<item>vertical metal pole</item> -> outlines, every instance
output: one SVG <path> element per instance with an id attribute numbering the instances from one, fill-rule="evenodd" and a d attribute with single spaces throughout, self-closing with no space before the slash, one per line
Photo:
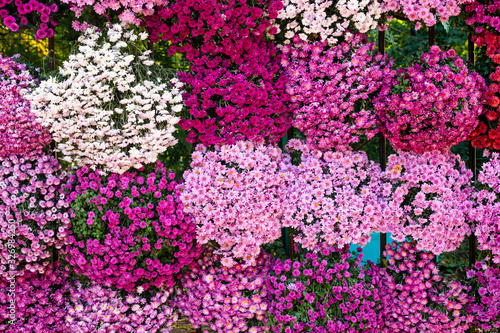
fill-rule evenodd
<path id="1" fill-rule="evenodd" d="M 149 41 L 148 46 L 148 48 L 151 52 L 151 59 L 154 60 L 154 43 L 151 41 Z"/>
<path id="2" fill-rule="evenodd" d="M 387 142 L 384 136 L 380 133 L 378 134 L 379 142 L 379 160 L 382 171 L 385 171 L 386 167 L 387 153 Z M 385 31 L 379 31 L 378 40 L 378 49 L 380 54 L 385 54 Z M 380 233 L 380 257 L 383 262 L 383 251 L 385 250 L 387 242 L 387 237 L 386 233 Z"/>
<path id="3" fill-rule="evenodd" d="M 435 26 L 430 26 L 428 30 L 429 30 L 429 45 L 431 46 L 435 45 L 436 41 L 436 33 Z"/>
<path id="4" fill-rule="evenodd" d="M 55 69 L 55 39 L 54 37 L 50 37 L 48 40 L 48 51 L 49 65 L 49 69 L 50 71 L 54 71 Z"/>

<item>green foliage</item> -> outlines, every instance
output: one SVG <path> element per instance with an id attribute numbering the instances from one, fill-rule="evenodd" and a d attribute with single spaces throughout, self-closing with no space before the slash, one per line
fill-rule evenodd
<path id="1" fill-rule="evenodd" d="M 416 31 L 412 22 L 395 19 L 388 23 L 388 29 L 385 33 L 385 37 L 386 53 L 394 59 L 396 67 L 400 67 L 407 66 L 420 57 L 422 53 L 428 52 L 430 48 L 429 41 L 429 29 L 424 27 Z M 467 37 L 468 27 L 465 23 L 464 19 L 455 17 L 445 24 L 438 23 L 435 28 L 435 39 L 436 43 L 441 49 L 446 50 L 452 48 L 456 51 L 458 56 L 465 60 L 467 59 Z M 378 37 L 378 31 L 370 31 L 369 36 L 370 40 L 377 41 Z"/>

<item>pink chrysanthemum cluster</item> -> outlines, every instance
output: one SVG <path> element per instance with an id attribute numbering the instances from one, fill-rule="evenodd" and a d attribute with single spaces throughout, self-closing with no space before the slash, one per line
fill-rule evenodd
<path id="1" fill-rule="evenodd" d="M 28 273 L 24 276 L 19 276 L 12 279 L 0 279 L 0 331 L 7 333 L 58 333 L 77 332 L 75 331 L 69 331 L 67 326 L 63 324 L 66 313 L 67 296 L 70 286 L 68 279 L 68 271 L 60 268 L 59 261 L 48 265 L 43 273 Z"/>
<path id="2" fill-rule="evenodd" d="M 182 96 L 190 114 L 179 123 L 181 127 L 189 131 L 187 141 L 192 143 L 199 141 L 206 145 L 217 144 L 232 144 L 239 140 L 244 140 L 276 142 L 285 134 L 291 123 L 291 112 L 287 105 L 288 96 L 285 92 L 285 78 L 280 71 L 278 54 L 275 45 L 265 39 L 265 31 L 273 32 L 266 14 L 271 18 L 278 16 L 276 6 L 281 5 L 280 1 L 272 0 L 241 1 L 231 0 L 226 1 L 204 0 L 200 1 L 180 0 L 172 3 L 159 10 L 157 14 L 146 18 L 144 24 L 150 33 L 151 39 L 154 43 L 160 39 L 170 41 L 169 54 L 182 53 L 189 62 L 189 71 L 178 75 L 188 91 Z"/>
<path id="3" fill-rule="evenodd" d="M 229 333 L 234 332 L 242 332 L 261 333 L 270 330 L 264 325 L 266 321 L 265 317 L 269 304 L 267 300 L 267 290 L 265 283 L 272 261 L 272 256 L 262 253 L 256 261 L 254 266 L 245 267 L 241 264 L 237 264 L 230 268 L 221 265 L 221 257 L 206 251 L 198 261 L 196 266 L 182 277 L 182 289 L 178 289 L 178 293 L 174 302 L 181 314 L 187 317 L 195 328 L 199 328 L 204 325 L 209 326 L 212 331 Z M 210 332 L 205 329 L 204 332 Z"/>
<path id="4" fill-rule="evenodd" d="M 61 166 L 53 156 L 47 155 L 33 155 L 25 158 L 12 155 L 7 158 L 0 158 L 0 253 L 1 259 L 0 276 L 7 277 L 11 271 L 23 275 L 25 271 L 38 272 L 42 273 L 52 259 L 54 248 L 60 248 L 65 244 L 69 231 L 70 218 L 64 192 L 67 185 L 67 173 L 61 170 Z"/>
<path id="5" fill-rule="evenodd" d="M 470 228 L 467 222 L 467 214 L 472 207 L 470 182 L 472 177 L 472 172 L 466 168 L 465 164 L 460 157 L 449 152 L 432 151 L 421 154 L 402 152 L 389 156 L 389 160 L 384 177 L 386 181 L 382 189 L 382 194 L 386 199 L 386 207 L 383 213 L 381 227 L 381 232 L 392 232 L 391 238 L 401 242 L 410 236 L 416 241 L 416 247 L 419 251 L 423 250 L 438 254 L 455 250 L 470 233 Z"/>
<path id="6" fill-rule="evenodd" d="M 28 0 L 30 1 L 16 0 L 0 0 L 0 17 L 2 20 L 4 26 L 13 31 L 18 31 L 20 27 L 19 25 L 24 26 L 34 25 L 38 27 L 35 36 L 36 40 L 53 37 L 55 33 L 54 28 L 57 23 L 49 18 L 52 14 L 58 11 L 58 7 L 55 1 L 50 0 L 46 1 Z"/>
<path id="7" fill-rule="evenodd" d="M 317 42 L 313 44 L 301 41 L 298 37 L 294 38 L 294 45 L 284 45 L 282 51 L 284 55 L 281 63 L 285 69 L 288 78 L 287 91 L 291 96 L 292 107 L 294 111 L 294 120 L 293 125 L 306 135 L 308 144 L 320 149 L 338 148 L 342 150 L 349 149 L 349 144 L 359 142 L 359 135 L 366 135 L 368 139 L 372 138 L 378 131 L 372 99 L 376 97 L 383 99 L 387 98 L 395 72 L 391 70 L 393 63 L 392 59 L 388 59 L 387 55 L 375 54 L 375 44 L 366 44 L 364 35 L 355 35 L 351 41 L 342 43 L 332 48 L 327 47 L 326 43 Z"/>
<path id="8" fill-rule="evenodd" d="M 467 139 L 469 135 L 478 125 L 478 117 L 483 111 L 481 96 L 486 89 L 485 80 L 475 72 L 469 72 L 462 59 L 457 57 L 454 50 L 443 51 L 437 46 L 431 46 L 431 53 L 424 53 L 419 61 L 407 68 L 398 69 L 397 82 L 391 90 L 390 96 L 378 99 L 375 104 L 380 124 L 381 131 L 395 148 L 420 152 L 445 149 Z"/>
<path id="9" fill-rule="evenodd" d="M 388 260 L 388 266 L 380 271 L 374 266 L 370 267 L 376 271 L 373 275 L 380 276 L 379 292 L 382 297 L 383 306 L 381 316 L 384 326 L 381 332 L 429 332 L 452 333 L 467 332 L 473 317 L 466 314 L 465 308 L 469 300 L 468 295 L 470 288 L 466 287 L 459 282 L 447 281 L 440 275 L 434 259 L 434 255 L 430 253 L 418 252 L 415 246 L 408 242 L 397 245 L 394 241 L 392 245 L 388 244 L 383 254 Z"/>
<path id="10" fill-rule="evenodd" d="M 20 155 L 39 154 L 50 142 L 51 138 L 47 130 L 42 127 L 36 120 L 36 116 L 31 112 L 30 104 L 25 96 L 29 91 L 36 87 L 38 80 L 31 75 L 26 65 L 18 62 L 19 55 L 12 57 L 2 57 L 0 54 L 0 157 L 6 157 L 10 155 Z"/>
<path id="11" fill-rule="evenodd" d="M 451 17 L 460 15 L 462 9 L 460 5 L 472 3 L 475 0 L 434 0 L 430 1 L 414 0 L 381 0 L 381 10 L 383 13 L 394 14 L 398 14 L 402 12 L 405 17 L 411 21 L 417 21 L 416 27 L 417 31 L 424 24 L 427 26 L 433 26 L 437 23 L 436 16 L 438 17 L 440 22 L 447 22 Z"/>
<path id="12" fill-rule="evenodd" d="M 483 250 L 488 250 L 492 251 L 494 263 L 500 263 L 500 177 L 500 157 L 499 153 L 493 153 L 490 160 L 484 163 L 478 175 L 476 186 L 477 190 L 474 194 L 474 199 L 476 202 L 474 208 L 469 211 L 469 216 L 471 221 L 474 225 L 474 232 L 477 238 L 478 244 L 478 249 Z"/>
<path id="13" fill-rule="evenodd" d="M 472 269 L 467 269 L 466 273 L 467 283 L 471 285 L 475 300 L 467 305 L 467 313 L 474 318 L 474 325 L 485 332 L 493 332 L 500 327 L 500 270 L 497 265 L 492 265 L 487 261 L 475 263 Z"/>
<path id="14" fill-rule="evenodd" d="M 103 283 L 132 292 L 137 286 L 147 290 L 149 286 L 162 287 L 170 287 L 181 274 L 183 267 L 191 265 L 201 251 L 195 244 L 195 225 L 190 217 L 183 214 L 183 207 L 177 198 L 178 184 L 174 179 L 175 175 L 167 170 L 162 164 L 158 162 L 156 172 L 146 173 L 126 173 L 122 175 L 114 174 L 107 176 L 98 171 L 92 172 L 86 166 L 76 172 L 76 179 L 68 200 L 71 204 L 71 228 L 73 235 L 69 236 L 71 244 L 64 249 L 65 260 L 74 267 L 75 272 L 86 276 L 98 283 Z"/>
<path id="15" fill-rule="evenodd" d="M 270 277 L 267 281 L 267 287 L 271 304 L 268 314 L 268 318 L 272 330 L 277 333 L 284 332 L 290 333 L 307 332 L 323 333 L 332 332 L 344 332 L 348 333 L 365 332 L 379 332 L 380 323 L 377 313 L 380 309 L 380 295 L 376 279 L 372 281 L 370 276 L 366 276 L 361 268 L 362 254 L 353 259 L 348 251 L 331 248 L 326 248 L 317 253 L 306 253 L 305 258 L 295 261 L 287 260 L 283 262 L 279 259 L 273 267 Z"/>
<path id="16" fill-rule="evenodd" d="M 283 220 L 285 224 L 293 227 L 297 233 L 295 240 L 307 249 L 317 249 L 323 244 L 342 247 L 349 244 L 366 245 L 370 240 L 370 234 L 378 229 L 382 215 L 382 207 L 379 197 L 381 185 L 381 168 L 369 159 L 364 152 L 322 152 L 309 149 L 301 140 L 291 139 L 287 146 L 288 152 L 293 156 L 300 155 L 297 162 L 293 157 L 294 165 L 287 166 L 292 174 L 288 185 L 286 206 Z"/>
<path id="17" fill-rule="evenodd" d="M 169 297 L 173 290 L 159 291 L 148 296 L 129 293 L 123 294 L 101 285 L 93 283 L 83 287 L 78 281 L 70 290 L 70 295 L 66 309 L 65 323 L 68 328 L 67 332 L 90 333 L 127 332 L 147 333 L 145 332 L 170 333 L 179 316 L 170 305 Z"/>
<path id="18" fill-rule="evenodd" d="M 487 27 L 492 28 L 500 32 L 500 18 L 497 12 L 500 11 L 500 0 L 487 0 L 485 1 L 474 1 L 466 6 L 466 12 L 471 14 L 466 20 L 467 25 L 481 25 Z"/>
<path id="19" fill-rule="evenodd" d="M 185 207 L 184 212 L 193 216 L 198 226 L 196 235 L 199 244 L 214 243 L 219 247 L 216 253 L 222 255 L 223 266 L 231 267 L 236 263 L 234 259 L 244 259 L 246 265 L 254 264 L 259 255 L 262 245 L 273 242 L 281 237 L 282 218 L 285 207 L 286 181 L 292 174 L 280 171 L 282 161 L 281 150 L 275 146 L 256 145 L 248 141 L 241 141 L 234 145 L 217 146 L 214 150 L 208 150 L 204 145 L 198 145 L 192 156 L 191 169 L 184 173 L 185 183 L 181 184 L 182 193 L 180 198 Z"/>
<path id="20" fill-rule="evenodd" d="M 60 1 L 70 5 L 71 10 L 75 12 L 76 17 L 80 17 L 83 11 L 87 6 L 91 6 L 96 14 L 99 15 L 108 16 L 110 11 L 119 13 L 118 17 L 121 22 L 134 24 L 138 26 L 142 23 L 141 14 L 144 16 L 153 15 L 155 11 L 155 6 L 164 6 L 169 4 L 170 0 L 90 0 L 62 0 Z"/>

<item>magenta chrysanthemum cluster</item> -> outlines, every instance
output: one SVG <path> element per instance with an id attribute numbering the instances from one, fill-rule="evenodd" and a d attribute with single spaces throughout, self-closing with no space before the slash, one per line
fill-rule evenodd
<path id="1" fill-rule="evenodd" d="M 500 327 L 500 269 L 496 266 L 487 261 L 482 261 L 475 264 L 471 269 L 467 269 L 466 274 L 469 283 L 472 287 L 475 299 L 473 303 L 469 303 L 466 310 L 468 314 L 474 318 L 474 326 L 487 332 L 491 332 Z"/>
<path id="2" fill-rule="evenodd" d="M 181 185 L 182 193 L 180 198 L 185 207 L 184 212 L 193 216 L 198 227 L 196 235 L 199 244 L 206 244 L 211 242 L 219 247 L 216 253 L 223 256 L 222 262 L 224 266 L 231 267 L 236 263 L 234 259 L 244 259 L 246 265 L 254 264 L 259 255 L 262 245 L 273 242 L 281 237 L 282 217 L 285 206 L 286 178 L 292 175 L 279 171 L 282 161 L 281 150 L 275 146 L 256 145 L 248 141 L 241 141 L 234 145 L 225 145 L 209 151 L 204 145 L 198 145 L 192 156 L 191 170 L 184 172 L 185 183 Z"/>
<path id="3" fill-rule="evenodd" d="M 419 60 L 411 67 L 398 69 L 395 84 L 388 97 L 381 97 L 374 102 L 380 124 L 380 129 L 384 135 L 395 148 L 420 152 L 447 149 L 456 144 L 467 139 L 470 134 L 478 125 L 478 116 L 484 111 L 481 99 L 482 94 L 486 89 L 485 81 L 480 75 L 474 72 L 469 72 L 462 59 L 457 57 L 454 50 L 443 51 L 437 46 L 431 46 L 431 53 L 424 53 Z"/>
<path id="4" fill-rule="evenodd" d="M 71 229 L 70 244 L 64 250 L 65 260 L 74 267 L 75 272 L 86 276 L 98 283 L 108 284 L 127 291 L 132 291 L 139 287 L 147 290 L 149 286 L 162 287 L 172 287 L 184 266 L 190 266 L 200 253 L 200 249 L 194 244 L 195 236 L 195 227 L 191 218 L 183 213 L 183 207 L 177 198 L 178 184 L 174 179 L 175 175 L 167 170 L 162 164 L 158 162 L 156 172 L 146 173 L 126 173 L 122 175 L 113 174 L 107 176 L 98 171 L 92 172 L 86 166 L 76 172 L 74 185 L 68 197 L 71 210 Z"/>
<path id="5" fill-rule="evenodd" d="M 58 261 L 45 267 L 45 271 L 41 273 L 37 272 L 35 273 L 29 272 L 23 276 L 14 277 L 14 279 L 0 279 L 0 331 L 7 333 L 43 333 L 47 332 L 56 333 L 68 333 L 68 327 L 64 324 L 64 319 L 67 314 L 66 303 L 67 305 L 67 294 L 70 287 L 70 283 L 68 279 L 69 272 L 61 267 Z M 14 308 L 13 312 L 10 310 Z"/>
<path id="6" fill-rule="evenodd" d="M 466 12 L 471 14 L 466 20 L 467 25 L 481 25 L 485 26 L 490 27 L 500 32 L 500 18 L 496 12 L 500 11 L 500 1 L 496 0 L 481 1 L 483 2 L 474 1 L 470 4 L 466 6 Z"/>
<path id="7" fill-rule="evenodd" d="M 221 257 L 206 251 L 195 267 L 182 277 L 182 289 L 178 289 L 178 294 L 174 303 L 178 308 L 181 314 L 187 317 L 196 329 L 206 324 L 214 332 L 245 332 L 260 333 L 268 331 L 265 316 L 268 310 L 267 289 L 265 285 L 265 280 L 269 273 L 269 269 L 272 262 L 272 257 L 264 253 L 257 258 L 254 266 L 245 267 L 238 263 L 229 269 L 221 264 Z"/>
<path id="8" fill-rule="evenodd" d="M 30 104 L 25 95 L 37 86 L 38 82 L 29 72 L 26 65 L 19 63 L 19 55 L 12 57 L 2 57 L 0 54 L 0 157 L 6 157 L 13 154 L 20 155 L 39 154 L 50 142 L 51 138 L 47 131 L 37 122 L 36 117 L 31 111 Z"/>
<path id="9" fill-rule="evenodd" d="M 433 260 L 435 256 L 431 253 L 419 252 L 413 244 L 406 242 L 398 245 L 394 241 L 392 245 L 387 244 L 383 257 L 388 257 L 388 266 L 380 271 L 374 266 L 370 266 L 376 271 L 371 275 L 380 276 L 379 292 L 382 297 L 383 307 L 381 313 L 383 325 L 382 332 L 436 332 L 447 333 L 466 332 L 472 321 L 472 317 L 466 314 L 465 308 L 469 300 L 467 293 L 471 290 L 459 282 L 447 281 L 440 275 L 436 264 Z"/>
<path id="10" fill-rule="evenodd" d="M 383 212 L 381 228 L 381 232 L 391 232 L 394 239 L 400 242 L 404 241 L 406 237 L 411 236 L 416 242 L 416 247 L 419 251 L 423 250 L 438 254 L 455 250 L 471 232 L 467 219 L 467 213 L 472 207 L 470 182 L 472 177 L 472 172 L 466 168 L 465 164 L 460 157 L 449 152 L 432 151 L 421 154 L 402 152 L 389 156 L 387 170 L 384 174 L 385 183 L 382 189 L 382 194 L 386 199 L 386 207 Z"/>
<path id="11" fill-rule="evenodd" d="M 0 17 L 7 28 L 15 32 L 24 26 L 30 25 L 34 25 L 38 27 L 35 36 L 36 40 L 53 37 L 55 33 L 54 29 L 57 24 L 55 21 L 51 20 L 51 15 L 58 11 L 58 7 L 56 3 L 52 1 L 44 1 L 30 0 L 25 2 L 21 0 L 0 0 Z"/>
<path id="12" fill-rule="evenodd" d="M 293 156 L 299 153 L 298 161 L 293 161 L 295 165 L 288 166 L 292 175 L 288 185 L 286 206 L 283 220 L 285 224 L 293 227 L 296 231 L 295 240 L 307 249 L 316 249 L 323 245 L 342 247 L 351 243 L 363 246 L 367 244 L 373 231 L 378 230 L 382 214 L 382 205 L 380 201 L 381 175 L 381 170 L 378 165 L 370 161 L 364 152 L 322 152 L 309 149 L 301 140 L 293 139 L 287 143 L 287 150 Z"/>
<path id="13" fill-rule="evenodd" d="M 65 243 L 66 237 L 69 233 L 70 220 L 64 191 L 67 185 L 67 172 L 61 171 L 61 167 L 53 156 L 47 155 L 32 155 L 25 158 L 12 155 L 7 158 L 0 158 L 0 253 L 1 259 L 0 276 L 7 277 L 10 271 L 17 272 L 16 274 L 23 275 L 25 271 L 44 273 L 45 268 L 53 259 L 53 252 L 55 248 L 60 249 Z M 15 255 L 8 250 L 15 249 Z"/>
<path id="14" fill-rule="evenodd" d="M 179 316 L 170 305 L 169 297 L 173 290 L 157 291 L 147 298 L 137 294 L 130 293 L 125 296 L 103 285 L 92 283 L 86 286 L 76 282 L 71 288 L 66 310 L 65 323 L 68 328 L 67 332 L 90 333 L 125 332 L 131 332 L 144 333 L 149 332 L 170 333 Z"/>
<path id="15" fill-rule="evenodd" d="M 282 48 L 283 56 L 281 63 L 288 77 L 287 90 L 291 97 L 292 107 L 294 111 L 294 120 L 293 125 L 305 134 L 309 145 L 323 150 L 333 148 L 344 150 L 349 148 L 350 144 L 359 142 L 359 135 L 366 135 L 367 139 L 371 139 L 379 131 L 372 102 L 374 98 L 386 99 L 392 83 L 392 78 L 395 74 L 392 69 L 393 61 L 385 55 L 375 53 L 375 43 L 367 44 L 362 35 L 356 35 L 348 42 L 344 42 L 334 47 L 328 47 L 326 43 L 317 42 L 313 44 L 301 41 L 298 37 L 294 38 L 294 44 L 286 45 Z"/>
<path id="16" fill-rule="evenodd" d="M 279 62 L 280 57 L 275 45 L 265 39 L 266 30 L 270 27 L 269 18 L 277 17 L 276 1 L 257 0 L 252 2 L 231 0 L 227 1 L 216 1 L 210 0 L 196 1 L 183 0 L 173 2 L 145 20 L 144 24 L 150 33 L 153 43 L 160 39 L 172 42 L 168 52 L 171 56 L 177 52 L 183 54 L 189 62 L 189 71 L 180 74 L 181 81 L 186 84 L 187 91 L 183 96 L 189 115 L 180 122 L 181 127 L 189 131 L 187 142 L 201 142 L 206 145 L 217 144 L 232 144 L 239 140 L 277 142 L 291 125 L 291 113 L 287 105 L 288 97 L 284 90 L 285 78 L 280 71 Z M 273 28 L 267 30 L 272 33 Z"/>
<path id="17" fill-rule="evenodd" d="M 272 331 L 277 333 L 284 332 L 290 333 L 307 332 L 325 333 L 330 332 L 377 332 L 380 325 L 377 314 L 380 309 L 380 295 L 377 283 L 366 276 L 361 268 L 361 254 L 354 258 L 348 251 L 331 248 L 324 249 L 317 253 L 306 252 L 305 258 L 298 260 L 277 261 L 273 267 L 267 285 L 270 301 L 269 318 Z"/>

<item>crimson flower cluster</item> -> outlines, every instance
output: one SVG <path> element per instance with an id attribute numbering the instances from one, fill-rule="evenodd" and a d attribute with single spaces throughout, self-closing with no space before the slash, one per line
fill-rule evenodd
<path id="1" fill-rule="evenodd" d="M 0 54 L 0 157 L 7 157 L 12 154 L 22 156 L 32 154 L 39 154 L 50 142 L 51 138 L 47 130 L 42 127 L 36 120 L 36 116 L 31 112 L 30 103 L 25 97 L 28 92 L 37 86 L 38 82 L 30 73 L 28 68 L 25 64 L 19 63 L 19 55 L 12 57 L 2 57 Z"/>
<path id="2" fill-rule="evenodd" d="M 484 109 L 483 113 L 479 118 L 479 123 L 475 130 L 469 136 L 472 146 L 477 148 L 500 149 L 500 130 L 498 126 L 500 118 L 500 88 L 499 84 L 500 80 L 500 66 L 496 66 L 494 72 L 490 73 L 489 77 L 492 82 L 482 96 L 483 105 Z M 476 31 L 482 31 L 471 39 L 478 47 L 487 46 L 486 54 L 496 65 L 500 64 L 500 35 L 477 26 Z"/>
<path id="3" fill-rule="evenodd" d="M 159 162 L 155 171 L 148 174 L 143 172 L 105 175 L 98 170 L 94 172 L 85 167 L 77 171 L 73 187 L 68 198 L 71 210 L 72 235 L 70 237 L 70 245 L 64 248 L 64 256 L 66 261 L 73 266 L 76 273 L 87 276 L 94 281 L 130 291 L 140 288 L 147 290 L 149 286 L 168 287 L 173 286 L 183 267 L 191 265 L 201 250 L 195 245 L 195 226 L 190 217 L 184 215 L 182 205 L 177 198 L 177 182 L 173 180 L 175 175 L 169 171 Z"/>
<path id="4" fill-rule="evenodd" d="M 200 1 L 180 0 L 158 9 L 156 14 L 146 17 L 143 24 L 149 32 L 151 40 L 155 42 L 160 39 L 170 41 L 169 54 L 181 53 L 189 61 L 190 70 L 179 75 L 187 90 L 183 97 L 190 114 L 180 122 L 180 126 L 189 131 L 187 142 L 200 141 L 206 145 L 217 144 L 232 144 L 239 140 L 244 140 L 276 142 L 282 137 L 291 124 L 288 96 L 285 92 L 285 76 L 280 72 L 279 61 L 280 57 L 275 46 L 265 39 L 266 28 L 271 33 L 269 18 L 276 18 L 277 12 L 282 6 L 280 1 L 271 1 L 259 0 L 252 2 L 231 0 L 227 1 L 204 0 Z"/>
<path id="5" fill-rule="evenodd" d="M 67 313 L 66 310 L 67 296 L 70 286 L 68 278 L 69 274 L 68 270 L 62 269 L 58 261 L 55 263 L 48 265 L 43 273 L 38 272 L 32 273 L 30 272 L 23 276 L 19 276 L 13 279 L 4 279 L 0 280 L 0 331 L 7 333 L 39 333 L 43 332 L 60 333 L 68 333 L 67 325 L 62 324 Z M 10 309 L 13 304 L 15 308 L 14 318 L 12 318 Z M 14 296 L 14 304 L 10 301 Z"/>
<path id="6" fill-rule="evenodd" d="M 474 72 L 469 72 L 462 59 L 458 57 L 453 49 L 446 51 L 441 51 L 439 46 L 433 45 L 430 53 L 424 53 L 419 61 L 407 68 L 398 69 L 397 83 L 391 90 L 389 98 L 380 98 L 375 103 L 381 131 L 395 148 L 414 151 L 420 153 L 427 151 L 446 149 L 466 139 L 469 135 L 478 125 L 477 117 L 483 112 L 481 97 L 486 88 L 484 80 L 480 75 Z"/>
<path id="7" fill-rule="evenodd" d="M 27 1 L 19 0 L 0 0 L 0 17 L 3 21 L 3 24 L 12 31 L 18 31 L 20 26 L 37 26 L 38 28 L 35 35 L 36 40 L 53 37 L 55 33 L 54 28 L 57 23 L 51 19 L 51 15 L 58 11 L 58 7 L 55 1 L 49 0 L 31 0 Z"/>
<path id="8" fill-rule="evenodd" d="M 383 305 L 381 313 L 384 325 L 383 332 L 434 332 L 449 333 L 466 332 L 473 319 L 472 316 L 466 314 L 465 309 L 469 301 L 467 294 L 470 289 L 459 282 L 447 281 L 440 275 L 436 264 L 433 260 L 435 256 L 430 253 L 418 252 L 413 244 L 406 242 L 400 244 L 394 243 L 387 245 L 383 255 L 388 258 L 388 267 L 378 270 L 375 266 L 371 266 L 375 276 L 380 276 L 380 293 Z"/>
<path id="9" fill-rule="evenodd" d="M 381 297 L 377 277 L 372 281 L 371 276 L 366 276 L 361 268 L 361 254 L 353 258 L 348 251 L 330 247 L 324 249 L 317 253 L 307 252 L 305 258 L 295 261 L 287 260 L 283 262 L 279 259 L 273 267 L 269 278 L 266 283 L 271 303 L 268 314 L 269 323 L 272 331 L 277 333 L 284 332 L 290 333 L 307 332 L 323 333 L 332 332 L 346 332 L 350 333 L 361 332 L 379 332 L 380 323 L 377 313 L 380 309 L 380 301 Z"/>
<path id="10" fill-rule="evenodd" d="M 370 140 L 378 131 L 378 126 L 372 101 L 375 97 L 382 99 L 387 99 L 395 72 L 391 69 L 394 61 L 381 54 L 375 54 L 375 43 L 366 43 L 364 35 L 355 35 L 351 40 L 330 48 L 326 42 L 317 42 L 313 44 L 303 41 L 297 36 L 293 38 L 294 43 L 282 47 L 283 56 L 281 63 L 285 70 L 288 78 L 287 91 L 291 96 L 294 119 L 293 125 L 306 135 L 308 144 L 315 148 L 323 150 L 333 148 L 344 150 L 349 148 L 349 144 L 359 142 L 359 135 L 365 135 Z"/>
<path id="11" fill-rule="evenodd" d="M 491 82 L 483 97 L 483 102 L 485 110 L 479 118 L 479 124 L 476 129 L 472 132 L 469 138 L 473 147 L 500 150 L 500 131 L 499 127 L 500 107 L 500 90 L 499 86 L 500 78 L 500 41 L 500 18 L 499 14 L 500 6 L 500 1 L 496 0 L 489 0 L 484 3 L 480 3 L 476 1 L 466 7 L 466 11 L 472 15 L 465 22 L 473 26 L 476 33 L 471 39 L 478 47 L 482 47 L 486 46 L 486 55 L 496 64 L 489 76 Z"/>

